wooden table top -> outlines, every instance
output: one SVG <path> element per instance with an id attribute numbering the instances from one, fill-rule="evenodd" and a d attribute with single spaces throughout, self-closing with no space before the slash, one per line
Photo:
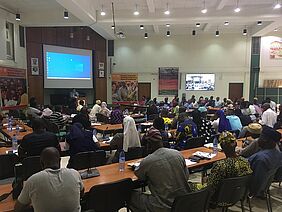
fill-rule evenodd
<path id="1" fill-rule="evenodd" d="M 137 178 L 131 168 L 127 166 L 127 164 L 137 160 L 132 160 L 134 161 L 130 161 L 126 162 L 126 168 L 124 172 L 120 172 L 118 168 L 119 168 L 119 164 L 118 163 L 97 167 L 100 173 L 100 176 L 83 180 L 84 185 L 85 189 L 85 192 L 88 192 L 91 188 L 92 186 L 102 184 L 108 183 L 116 181 L 127 178 L 132 178 L 130 179 L 136 180 Z M 200 162 L 192 165 L 187 166 L 190 168 L 195 168 L 207 165 L 226 158 L 223 152 L 217 152 L 219 153 L 213 158 L 209 160 L 200 160 Z M 10 195 L 6 200 L 0 202 L 0 211 L 4 212 L 5 211 L 13 211 L 14 206 L 15 202 Z M 201 148 L 197 148 L 181 151 L 182 154 L 186 159 L 190 157 L 191 155 L 197 151 L 209 152 L 213 151 L 204 147 L 199 147 Z M 4 185 L 0 185 L 0 191 L 1 191 L 0 195 L 11 191 L 12 187 L 11 188 L 11 184 L 6 184 Z"/>
<path id="2" fill-rule="evenodd" d="M 14 134 L 18 136 L 17 137 L 18 140 L 22 140 L 24 136 L 33 132 L 32 128 L 26 125 L 21 125 L 19 126 L 23 128 L 27 131 L 23 132 L 19 132 L 18 135 L 17 134 L 15 127 L 16 126 L 13 126 L 13 130 L 11 131 L 10 131 L 6 128 L 1 129 L 1 132 L 10 139 L 11 139 Z"/>
<path id="3" fill-rule="evenodd" d="M 94 128 L 98 131 L 112 131 L 119 130 L 123 129 L 122 124 L 103 124 L 101 125 L 93 125 L 92 128 Z"/>

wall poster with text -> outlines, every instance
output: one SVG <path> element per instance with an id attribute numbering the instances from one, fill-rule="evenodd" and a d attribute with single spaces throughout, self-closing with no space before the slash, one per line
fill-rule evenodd
<path id="1" fill-rule="evenodd" d="M 159 70 L 159 95 L 178 95 L 178 86 L 179 72 L 179 68 L 177 67 L 160 67 Z"/>
<path id="2" fill-rule="evenodd" d="M 112 101 L 113 103 L 130 102 L 137 102 L 138 100 L 138 74 L 125 73 L 121 73 L 119 74 L 112 74 Z"/>

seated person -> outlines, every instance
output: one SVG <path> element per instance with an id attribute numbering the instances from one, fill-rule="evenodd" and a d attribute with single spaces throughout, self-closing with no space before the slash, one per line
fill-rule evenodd
<path id="1" fill-rule="evenodd" d="M 29 134 L 24 136 L 18 148 L 18 153 L 20 158 L 24 158 L 30 156 L 39 156 L 44 148 L 49 147 L 55 147 L 59 150 L 61 149 L 60 148 L 58 140 L 55 134 L 50 132 L 46 131 L 44 123 L 42 119 L 40 118 L 36 118 L 32 120 L 32 126 L 33 132 Z"/>
<path id="2" fill-rule="evenodd" d="M 243 127 L 248 126 L 251 122 L 252 124 L 252 120 L 250 116 L 248 115 L 243 115 L 241 109 L 237 108 L 236 110 L 235 108 L 234 114 L 239 117 L 240 120 Z"/>
<path id="3" fill-rule="evenodd" d="M 115 109 L 111 112 L 110 117 L 111 121 L 110 119 L 111 124 L 119 124 L 123 123 L 123 121 L 124 117 L 122 111 L 120 109 L 120 105 L 115 105 L 114 108 Z"/>
<path id="4" fill-rule="evenodd" d="M 228 119 L 231 127 L 232 132 L 233 131 L 239 131 L 237 130 L 241 131 L 242 129 L 242 125 L 240 120 L 239 117 L 234 114 L 234 110 L 232 109 L 228 109 L 226 118 Z"/>
<path id="5" fill-rule="evenodd" d="M 91 118 L 92 119 L 93 117 L 93 119 L 97 116 L 95 115 L 101 111 L 101 100 L 96 100 L 96 103 L 92 108 L 89 115 Z"/>
<path id="6" fill-rule="evenodd" d="M 282 129 L 282 104 L 280 104 L 279 107 L 279 115 L 277 117 L 277 122 L 274 126 L 275 129 Z"/>
<path id="7" fill-rule="evenodd" d="M 78 103 L 78 107 L 77 105 L 76 109 L 79 113 L 80 111 L 84 106 L 84 101 L 83 100 L 79 100 Z"/>
<path id="8" fill-rule="evenodd" d="M 110 117 L 111 112 L 107 107 L 107 106 L 106 102 L 102 102 L 101 105 L 101 109 L 99 113 L 107 117 Z"/>
<path id="9" fill-rule="evenodd" d="M 163 148 L 163 144 L 160 133 L 153 138 L 148 141 L 149 147 L 149 155 L 142 160 L 140 164 L 135 170 L 135 174 L 139 180 L 147 182 L 151 194 L 143 193 L 140 191 L 133 191 L 131 195 L 131 199 L 129 205 L 130 209 L 133 211 L 143 212 L 147 211 L 162 212 L 171 212 L 171 207 L 175 198 L 176 197 L 190 192 L 190 188 L 187 181 L 188 181 L 189 175 L 186 165 L 184 157 L 178 151 L 166 148 Z"/>
<path id="10" fill-rule="evenodd" d="M 29 101 L 29 107 L 27 109 L 27 115 L 29 119 L 37 118 L 41 118 L 39 117 L 43 114 L 42 113 L 37 107 L 37 102 L 35 97 L 31 97 Z"/>
<path id="11" fill-rule="evenodd" d="M 74 117 L 72 120 L 72 124 L 77 123 L 77 122 L 82 124 L 82 126 L 86 129 L 91 130 L 91 123 L 89 119 L 88 110 L 87 108 L 82 108 L 80 112 L 80 113 L 75 116 Z"/>
<path id="12" fill-rule="evenodd" d="M 186 109 L 185 107 L 180 107 L 179 109 L 179 113 L 178 115 L 174 117 L 171 123 L 171 127 L 169 128 L 173 129 L 177 129 L 177 126 L 179 114 L 180 114 L 185 113 L 186 116 Z"/>
<path id="13" fill-rule="evenodd" d="M 187 118 L 183 113 L 179 115 L 179 119 L 178 126 L 176 133 L 176 137 L 177 149 L 183 149 L 187 140 L 190 138 L 199 136 L 198 135 L 197 129 L 197 125 L 193 122 L 191 118 Z"/>
<path id="14" fill-rule="evenodd" d="M 111 149 L 116 150 L 117 150 L 114 155 L 114 156 L 109 159 L 109 162 L 116 163 L 114 162 L 118 162 L 119 156 L 120 151 L 128 152 L 129 147 L 130 148 L 137 147 L 141 147 L 140 139 L 140 135 L 136 128 L 135 122 L 133 118 L 129 116 L 126 116 L 123 120 L 123 133 L 119 133 L 115 134 L 115 135 L 111 141 L 110 144 Z"/>
<path id="15" fill-rule="evenodd" d="M 83 124 L 76 122 L 78 123 L 75 123 L 71 126 L 69 134 L 67 134 L 66 139 L 66 141 L 69 145 L 70 158 L 69 162 L 68 167 L 71 167 L 72 160 L 74 155 L 81 152 L 92 151 L 99 149 L 98 139 L 97 141 L 96 137 L 94 142 L 93 137 L 93 133 L 90 131 L 84 129 L 82 125 Z"/>
<path id="16" fill-rule="evenodd" d="M 77 212 L 81 210 L 80 203 L 80 199 L 84 192 L 84 187 L 80 175 L 76 170 L 64 168 L 60 168 L 60 155 L 57 149 L 52 147 L 48 147 L 43 150 L 41 154 L 40 159 L 42 166 L 43 171 L 41 171 L 31 176 L 24 184 L 23 189 L 16 202 L 14 210 L 16 212 L 27 211 L 29 209 L 31 204 L 34 210 L 35 211 L 45 212 L 54 211 L 77 211 Z"/>
<path id="17" fill-rule="evenodd" d="M 216 162 L 213 167 L 207 181 L 207 185 L 211 187 L 212 191 L 216 192 L 215 193 L 211 199 L 211 202 L 216 205 L 219 203 L 214 202 L 217 192 L 217 190 L 221 181 L 222 180 L 228 178 L 236 177 L 248 175 L 252 173 L 252 171 L 249 164 L 247 160 L 242 157 L 238 156 L 235 152 L 235 149 L 237 145 L 236 139 L 233 135 L 233 134 L 227 131 L 220 133 L 219 140 L 219 142 L 224 153 L 226 155 L 226 159 Z M 223 205 L 221 206 L 225 206 L 227 205 Z"/>
<path id="18" fill-rule="evenodd" d="M 262 149 L 253 155 L 248 159 L 252 169 L 253 173 L 251 182 L 250 187 L 250 192 L 252 196 L 261 197 L 265 197 L 265 184 L 269 177 L 268 175 L 270 171 L 274 171 L 278 169 L 278 168 L 282 166 L 282 153 L 277 148 L 277 144 L 281 138 L 281 134 L 272 128 L 267 126 L 263 126 L 262 132 L 260 137 L 258 141 L 258 145 Z"/>
<path id="19" fill-rule="evenodd" d="M 218 110 L 215 114 L 215 119 L 212 124 L 214 129 L 215 129 L 216 132 L 220 133 L 224 131 L 230 131 L 231 129 L 231 127 L 229 121 L 226 117 L 223 110 Z"/>
<path id="20" fill-rule="evenodd" d="M 64 126 L 66 122 L 66 121 L 63 116 L 61 112 L 62 110 L 63 109 L 59 106 L 54 106 L 54 110 L 52 114 L 50 115 L 49 120 L 52 123 L 57 125 L 59 129 L 62 129 Z"/>

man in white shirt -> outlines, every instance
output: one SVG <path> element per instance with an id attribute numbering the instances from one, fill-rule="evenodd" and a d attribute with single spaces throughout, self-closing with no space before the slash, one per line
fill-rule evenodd
<path id="1" fill-rule="evenodd" d="M 260 124 L 268 126 L 273 128 L 275 124 L 277 121 L 277 116 L 276 112 L 274 112 L 271 108 L 269 103 L 266 103 L 262 105 L 263 113 L 261 117 Z"/>
<path id="2" fill-rule="evenodd" d="M 273 101 L 272 101 L 270 97 L 267 97 L 266 100 L 270 105 L 270 108 L 274 111 L 276 112 L 276 103 Z"/>
<path id="3" fill-rule="evenodd" d="M 35 212 L 50 212 L 48 211 L 57 212 L 65 211 L 72 212 L 81 212 L 80 202 L 80 198 L 84 191 L 83 183 L 79 174 L 76 170 L 64 168 L 60 168 L 60 157 L 59 153 L 57 149 L 52 147 L 48 147 L 43 150 L 41 154 L 40 159 L 42 166 L 44 170 L 33 175 L 24 183 L 23 189 L 15 205 L 14 211 L 17 212 L 24 211 L 32 205 Z"/>
<path id="4" fill-rule="evenodd" d="M 101 100 L 96 100 L 96 103 L 91 110 L 89 115 L 91 119 L 92 118 L 95 118 L 97 113 L 99 113 L 101 110 L 101 105 L 100 107 L 101 103 Z"/>

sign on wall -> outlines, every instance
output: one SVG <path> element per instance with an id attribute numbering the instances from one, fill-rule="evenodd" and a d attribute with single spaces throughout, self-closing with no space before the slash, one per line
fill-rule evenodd
<path id="1" fill-rule="evenodd" d="M 273 41 L 272 43 L 271 41 L 270 48 L 270 59 L 282 59 L 282 41 Z"/>
<path id="2" fill-rule="evenodd" d="M 178 95 L 178 88 L 179 68 L 177 67 L 160 67 L 159 70 L 159 95 Z"/>
<path id="3" fill-rule="evenodd" d="M 134 102 L 138 101 L 138 74 L 134 74 L 128 73 L 130 74 L 125 73 L 127 74 L 112 74 L 112 101 L 113 103 L 117 102 L 121 103 L 122 102 Z"/>
<path id="4" fill-rule="evenodd" d="M 0 67 L 0 87 L 1 93 L 0 98 L 1 96 L 1 106 L 9 107 L 13 106 L 22 105 L 27 105 L 28 103 L 28 99 L 26 85 L 26 71 L 25 69 L 21 69 L 4 67 Z"/>

